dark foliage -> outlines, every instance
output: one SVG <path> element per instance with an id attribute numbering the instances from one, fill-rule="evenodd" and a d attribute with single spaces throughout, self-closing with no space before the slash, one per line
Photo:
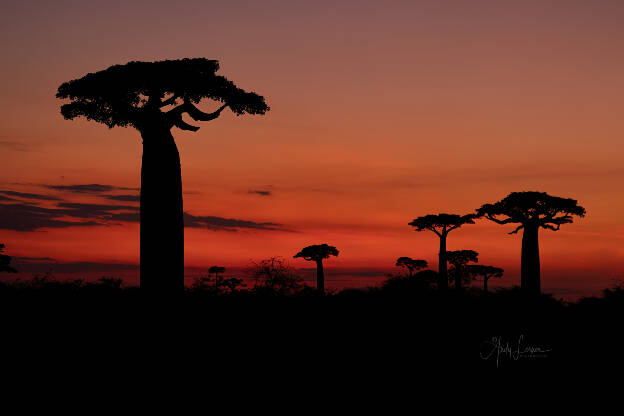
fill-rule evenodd
<path id="1" fill-rule="evenodd" d="M 4 272 L 15 273 L 17 272 L 17 270 L 10 266 L 11 258 L 10 256 L 3 254 L 5 248 L 5 244 L 0 244 L 0 272 Z"/>

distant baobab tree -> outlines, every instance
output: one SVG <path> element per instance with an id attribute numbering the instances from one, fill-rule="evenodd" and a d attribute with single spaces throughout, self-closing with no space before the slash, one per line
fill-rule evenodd
<path id="1" fill-rule="evenodd" d="M 81 117 L 104 124 L 109 127 L 133 127 L 141 133 L 143 145 L 140 204 L 140 288 L 152 291 L 178 291 L 183 288 L 184 246 L 183 211 L 180 159 L 177 147 L 170 130 L 174 127 L 195 132 L 200 128 L 189 124 L 183 120 L 184 113 L 196 121 L 209 121 L 217 118 L 227 106 L 236 114 L 264 114 L 269 109 L 263 97 L 253 92 L 246 92 L 224 77 L 215 74 L 219 67 L 218 61 L 200 58 L 152 62 L 130 62 L 124 65 L 114 65 L 107 69 L 61 84 L 55 97 L 71 101 L 61 106 L 61 113 L 66 120 Z M 223 103 L 217 110 L 206 114 L 195 106 L 204 98 Z"/>
<path id="2" fill-rule="evenodd" d="M 456 251 L 451 251 L 447 252 L 447 259 L 451 266 L 451 273 L 454 280 L 454 285 L 455 289 L 461 290 L 463 281 L 466 277 L 465 268 L 468 262 L 478 262 L 478 252 L 471 250 L 458 250 Z"/>
<path id="3" fill-rule="evenodd" d="M 5 248 L 5 244 L 0 244 L 0 272 L 1 272 L 17 273 L 17 270 L 10 266 L 11 258 L 12 260 L 11 256 L 10 256 L 3 254 Z"/>
<path id="4" fill-rule="evenodd" d="M 225 267 L 213 266 L 208 269 L 209 276 L 214 273 L 215 275 L 215 281 L 217 278 L 219 273 L 223 274 L 225 271 Z"/>
<path id="5" fill-rule="evenodd" d="M 481 277 L 483 282 L 483 291 L 488 293 L 488 282 L 490 278 L 500 278 L 503 276 L 504 270 L 501 268 L 490 266 L 482 265 L 478 265 L 466 265 L 464 270 L 467 275 L 472 276 L 476 281 L 478 277 Z"/>
<path id="6" fill-rule="evenodd" d="M 534 294 L 541 294 L 540 269 L 538 233 L 540 228 L 556 231 L 564 224 L 573 222 L 573 215 L 584 217 L 586 210 L 578 204 L 575 199 L 556 197 L 543 192 L 513 192 L 500 201 L 493 204 L 485 204 L 477 210 L 478 215 L 500 224 L 519 224 L 516 229 L 508 234 L 514 234 L 523 229 L 521 257 L 521 288 L 525 293 Z"/>
<path id="7" fill-rule="evenodd" d="M 321 295 L 325 293 L 324 282 L 323 260 L 328 258 L 331 256 L 338 256 L 339 252 L 336 247 L 325 244 L 319 245 L 312 245 L 304 248 L 293 257 L 296 258 L 302 257 L 304 260 L 316 262 L 317 280 L 317 292 Z"/>
<path id="8" fill-rule="evenodd" d="M 413 259 L 409 257 L 399 257 L 396 262 L 395 266 L 405 268 L 408 272 L 411 279 L 415 271 L 427 268 L 428 264 L 426 260 Z"/>
<path id="9" fill-rule="evenodd" d="M 408 224 L 415 227 L 415 231 L 419 231 L 428 230 L 433 232 L 440 238 L 439 261 L 439 276 L 438 285 L 440 289 L 446 289 L 448 286 L 448 277 L 446 251 L 446 241 L 448 233 L 460 227 L 465 224 L 474 224 L 475 214 L 462 215 L 439 213 L 418 217 Z"/>

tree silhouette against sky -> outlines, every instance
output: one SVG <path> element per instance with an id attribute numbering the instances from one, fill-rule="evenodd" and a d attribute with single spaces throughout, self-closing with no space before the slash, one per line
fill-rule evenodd
<path id="1" fill-rule="evenodd" d="M 412 278 L 415 271 L 427 268 L 428 264 L 426 260 L 413 259 L 409 257 L 401 257 L 397 259 L 395 266 L 399 267 L 403 267 L 409 272 L 409 277 Z"/>
<path id="2" fill-rule="evenodd" d="M 17 270 L 10 266 L 11 258 L 12 257 L 4 254 L 3 253 L 5 248 L 5 244 L 0 244 L 0 272 L 18 273 L 17 272 Z"/>
<path id="3" fill-rule="evenodd" d="M 504 273 L 504 269 L 492 266 L 482 265 L 474 264 L 476 265 L 465 265 L 464 272 L 475 280 L 481 277 L 483 282 L 483 291 L 488 293 L 488 283 L 489 279 L 494 278 L 501 278 Z"/>
<path id="4" fill-rule="evenodd" d="M 446 241 L 448 233 L 460 227 L 465 224 L 474 224 L 475 214 L 462 215 L 439 213 L 441 214 L 434 214 L 418 217 L 408 224 L 414 227 L 417 232 L 428 230 L 433 232 L 440 238 L 439 261 L 439 279 L 438 284 L 440 289 L 446 289 L 448 286 L 448 277 L 446 251 Z"/>
<path id="5" fill-rule="evenodd" d="M 447 252 L 447 260 L 450 265 L 451 263 L 451 272 L 454 282 L 454 286 L 456 290 L 461 290 L 463 281 L 466 277 L 465 270 L 467 263 L 472 262 L 478 262 L 478 252 L 471 250 L 458 250 L 456 251 L 451 251 Z"/>
<path id="6" fill-rule="evenodd" d="M 500 224 L 520 224 L 508 234 L 516 234 L 519 230 L 523 229 L 521 256 L 521 287 L 527 294 L 541 294 L 539 249 L 538 232 L 540 228 L 558 231 L 561 225 L 573 222 L 573 215 L 584 217 L 586 212 L 574 199 L 551 196 L 546 193 L 530 191 L 531 192 L 513 192 L 500 201 L 493 204 L 485 204 L 477 210 L 478 215 Z"/>
<path id="7" fill-rule="evenodd" d="M 331 256 L 338 256 L 339 252 L 336 247 L 325 244 L 319 245 L 312 245 L 304 248 L 293 257 L 296 258 L 302 257 L 304 260 L 316 262 L 317 280 L 317 290 L 318 294 L 322 295 L 325 293 L 324 282 L 324 277 L 323 260 L 328 258 Z"/>
<path id="8" fill-rule="evenodd" d="M 132 127 L 140 132 L 143 144 L 140 205 L 140 278 L 141 288 L 156 291 L 180 290 L 183 286 L 184 252 L 183 207 L 180 159 L 177 147 L 170 130 L 174 127 L 184 130 L 196 131 L 200 128 L 187 123 L 182 118 L 184 114 L 196 121 L 209 121 L 217 118 L 227 106 L 236 114 L 264 114 L 269 109 L 263 97 L 253 92 L 246 92 L 224 77 L 215 74 L 219 67 L 218 61 L 200 58 L 152 62 L 130 62 L 124 65 L 116 65 L 95 73 L 90 73 L 79 79 L 63 83 L 58 89 L 57 98 L 71 100 L 61 106 L 61 113 L 66 120 L 81 117 L 104 124 L 109 127 Z M 217 110 L 207 114 L 195 107 L 203 98 L 223 103 Z"/>

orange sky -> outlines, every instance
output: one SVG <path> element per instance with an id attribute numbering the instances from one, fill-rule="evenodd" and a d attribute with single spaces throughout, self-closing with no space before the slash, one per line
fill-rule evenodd
<path id="1" fill-rule="evenodd" d="M 613 278 L 624 278 L 623 160 L 624 56 L 624 3 L 617 1 L 538 1 L 506 2 L 484 1 L 339 2 L 202 2 L 4 2 L 0 8 L 0 73 L 3 79 L 0 102 L 0 189 L 54 195 L 68 201 L 102 203 L 102 197 L 49 190 L 38 185 L 102 184 L 138 188 L 141 149 L 139 133 L 130 129 L 112 129 L 88 121 L 63 121 L 54 95 L 60 83 L 125 61 L 205 57 L 221 61 L 221 73 L 244 88 L 264 95 L 272 109 L 265 117 L 224 115 L 193 133 L 174 130 L 182 160 L 185 211 L 195 215 L 277 223 L 294 232 L 240 229 L 236 232 L 186 228 L 186 265 L 195 267 L 238 266 L 272 255 L 292 256 L 304 245 L 327 242 L 341 249 L 340 257 L 328 261 L 328 268 L 370 267 L 391 269 L 397 257 L 404 255 L 436 262 L 437 237 L 431 233 L 416 233 L 406 224 L 416 216 L 439 212 L 466 213 L 486 202 L 493 202 L 513 191 L 536 190 L 577 199 L 589 214 L 556 232 L 544 231 L 540 236 L 544 287 L 607 287 Z M 61 262 L 84 261 L 134 263 L 138 262 L 138 227 L 130 222 L 117 225 L 20 231 L 0 230 L 0 240 L 14 256 L 51 257 Z M 483 263 L 507 268 L 507 282 L 518 283 L 520 237 L 505 234 L 513 229 L 480 221 L 450 234 L 449 249 L 476 249 Z M 271 191 L 268 197 L 249 190 Z"/>

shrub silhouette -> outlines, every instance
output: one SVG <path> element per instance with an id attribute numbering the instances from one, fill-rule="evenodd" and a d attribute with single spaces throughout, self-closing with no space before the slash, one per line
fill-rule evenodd
<path id="1" fill-rule="evenodd" d="M 107 69 L 61 84 L 55 97 L 71 101 L 61 106 L 61 113 L 66 120 L 81 117 L 104 124 L 109 127 L 132 127 L 140 132 L 143 144 L 140 205 L 140 280 L 142 289 L 160 292 L 183 289 L 184 247 L 183 208 L 180 159 L 177 147 L 170 130 L 174 127 L 184 130 L 196 131 L 200 128 L 189 124 L 182 119 L 183 113 L 196 121 L 209 121 L 217 118 L 227 106 L 236 114 L 263 114 L 269 110 L 263 97 L 253 92 L 246 92 L 224 77 L 215 74 L 219 67 L 218 61 L 199 58 L 152 62 L 130 62 L 124 65 L 114 65 Z M 202 112 L 195 105 L 205 98 L 225 103 L 213 113 Z M 162 110 L 168 106 L 174 106 L 167 111 Z"/>
<path id="2" fill-rule="evenodd" d="M 413 277 L 414 272 L 428 267 L 427 261 L 423 260 L 413 259 L 409 257 L 399 257 L 395 264 L 398 267 L 403 267 L 408 271 L 409 277 Z"/>
<path id="3" fill-rule="evenodd" d="M 525 293 L 534 294 L 541 293 L 538 232 L 540 228 L 558 231 L 561 225 L 573 222 L 573 215 L 584 217 L 586 211 L 574 199 L 557 197 L 541 192 L 532 192 L 513 192 L 500 201 L 493 204 L 485 204 L 477 210 L 477 214 L 499 224 L 520 224 L 508 234 L 515 234 L 523 228 L 521 259 L 521 287 Z"/>
<path id="4" fill-rule="evenodd" d="M 446 241 L 448 233 L 460 227 L 465 224 L 474 224 L 475 214 L 462 215 L 450 214 L 440 213 L 442 214 L 434 214 L 418 217 L 408 224 L 414 227 L 417 232 L 428 230 L 433 232 L 440 238 L 439 261 L 439 278 L 438 285 L 440 289 L 446 289 L 448 286 L 448 277 L 446 251 Z"/>
<path id="5" fill-rule="evenodd" d="M 447 260 L 451 265 L 450 275 L 451 275 L 454 281 L 454 288 L 461 291 L 463 281 L 466 279 L 465 268 L 468 262 L 478 262 L 478 253 L 473 250 L 459 250 L 455 251 L 451 251 L 447 252 Z"/>
<path id="6" fill-rule="evenodd" d="M 10 266 L 11 258 L 12 257 L 4 254 L 3 253 L 5 248 L 5 244 L 0 244 L 0 272 L 4 272 L 15 273 L 17 272 L 17 270 Z"/>
<path id="7" fill-rule="evenodd" d="M 478 277 L 481 277 L 483 282 L 483 291 L 488 293 L 488 282 L 490 278 L 501 278 L 504 273 L 504 269 L 492 266 L 482 265 L 466 265 L 464 269 L 465 274 L 472 277 L 474 280 L 478 280 Z"/>
<path id="8" fill-rule="evenodd" d="M 324 280 L 323 260 L 328 258 L 331 256 L 338 256 L 339 252 L 336 247 L 325 244 L 319 245 L 312 245 L 304 248 L 293 257 L 298 258 L 300 257 L 307 261 L 313 261 L 316 263 L 317 279 L 317 293 L 321 295 L 325 294 Z"/>

